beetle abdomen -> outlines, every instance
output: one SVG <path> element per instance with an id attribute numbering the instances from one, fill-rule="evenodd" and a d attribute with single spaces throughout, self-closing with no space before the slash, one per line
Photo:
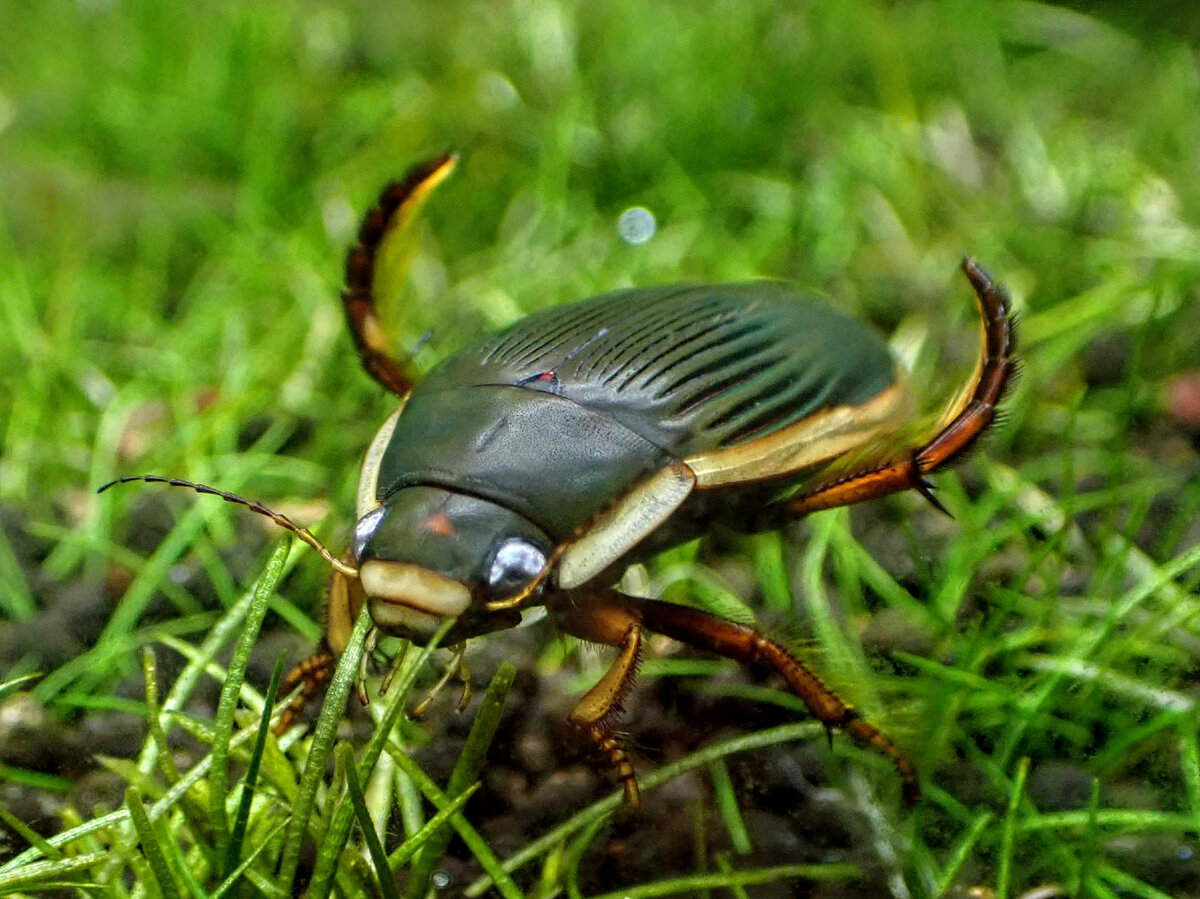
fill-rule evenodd
<path id="1" fill-rule="evenodd" d="M 425 385 L 510 384 L 562 396 L 616 420 L 676 458 L 721 449 L 767 436 L 829 408 L 861 405 L 895 384 L 894 362 L 884 341 L 869 327 L 775 281 L 738 284 L 676 286 L 620 291 L 531 315 L 510 328 L 452 356 L 430 374 Z"/>

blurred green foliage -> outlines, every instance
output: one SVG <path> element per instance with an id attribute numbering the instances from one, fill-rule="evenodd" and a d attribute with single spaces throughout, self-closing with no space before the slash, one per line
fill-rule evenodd
<path id="1" fill-rule="evenodd" d="M 0 591 L 8 618 L 32 617 L 50 586 L 138 555 L 121 546 L 131 500 L 89 495 L 107 478 L 144 469 L 206 480 L 271 500 L 324 499 L 345 532 L 360 454 L 391 402 L 358 370 L 335 303 L 344 248 L 378 187 L 414 161 L 450 147 L 463 151 L 463 165 L 431 204 L 407 289 L 391 309 L 401 345 L 433 332 L 420 357 L 426 364 L 523 312 L 629 284 L 774 277 L 827 293 L 888 331 L 928 392 L 956 382 L 974 352 L 972 310 L 955 265 L 969 251 L 1010 287 L 1023 320 L 1024 377 L 983 460 L 968 467 L 966 491 L 943 475 L 961 522 L 925 557 L 921 526 L 903 532 L 938 640 L 905 689 L 912 701 L 929 703 L 939 728 L 917 759 L 931 775 L 966 757 L 994 774 L 976 801 L 945 783 L 937 834 L 913 825 L 904 869 L 920 891 L 960 870 L 1003 889 L 1061 877 L 1089 895 L 1180 895 L 1190 882 L 1138 869 L 1138 851 L 1093 860 L 1094 842 L 1036 836 L 1029 865 L 1012 867 L 1014 830 L 999 833 L 1016 758 L 1066 759 L 1119 781 L 1130 808 L 1200 818 L 1195 732 L 1197 475 L 1194 433 L 1169 417 L 1163 394 L 1173 378 L 1196 367 L 1200 320 L 1200 17 L 1194 4 L 1040 3 L 1011 0 L 651 3 L 641 2 L 164 2 L 160 0 L 48 0 L 0 5 L 0 505 L 50 546 L 33 575 L 3 540 Z M 616 218 L 634 204 L 653 210 L 659 231 L 641 246 L 621 241 Z M 230 541 L 234 512 L 207 508 L 192 526 L 204 546 Z M 1135 842 L 1178 824 L 1134 817 L 1123 823 Z M 964 620 L 968 594 L 995 604 L 992 618 Z M 864 594 L 854 566 L 835 572 L 846 595 Z M 854 556 L 843 518 L 823 534 Z M 319 591 L 320 571 L 294 586 L 296 603 Z"/>

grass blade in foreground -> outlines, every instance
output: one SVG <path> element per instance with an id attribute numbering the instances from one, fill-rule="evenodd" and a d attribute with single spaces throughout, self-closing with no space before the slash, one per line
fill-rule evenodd
<path id="1" fill-rule="evenodd" d="M 218 706 L 214 728 L 208 816 L 218 857 L 226 858 L 221 874 L 225 877 L 233 866 L 226 857 L 230 846 L 227 817 L 229 745 L 234 726 L 234 714 L 238 705 L 247 664 L 269 606 L 270 599 L 282 575 L 293 541 L 289 538 L 279 542 L 256 585 L 241 634 L 228 667 Z"/>
<path id="2" fill-rule="evenodd" d="M 346 743 L 340 743 L 335 751 L 345 773 L 349 800 L 358 819 L 374 868 L 379 887 L 385 899 L 399 899 L 399 893 L 392 870 L 389 865 L 388 858 L 367 808 L 361 785 L 358 778 L 352 747 Z"/>
<path id="3" fill-rule="evenodd" d="M 329 756 L 332 752 L 338 726 L 345 712 L 346 702 L 357 675 L 365 637 L 372 624 L 368 609 L 365 605 L 358 618 L 345 650 L 340 658 L 329 688 L 315 729 L 300 785 L 300 790 L 293 808 L 291 823 L 286 836 L 278 881 L 285 891 L 292 890 L 299 863 L 304 837 Z"/>
<path id="4" fill-rule="evenodd" d="M 407 704 L 407 700 L 421 666 L 426 662 L 453 623 L 448 621 L 433 636 L 419 654 L 408 653 L 403 662 L 402 673 L 392 687 L 392 695 L 385 713 L 377 725 L 374 733 L 363 751 L 358 767 L 360 783 L 368 780 L 396 725 Z M 336 810 L 319 851 L 309 888 L 314 895 L 320 895 L 328 890 L 353 820 L 353 809 L 344 804 Z"/>
<path id="5" fill-rule="evenodd" d="M 506 660 L 501 665 L 489 685 L 484 699 L 473 723 L 463 750 L 451 774 L 446 791 L 447 798 L 453 799 L 477 779 L 486 761 L 486 754 L 498 728 L 504 703 L 516 674 L 516 668 Z M 446 827 L 423 847 L 416 859 L 406 894 L 409 899 L 418 899 L 427 892 L 429 880 L 442 857 L 451 838 L 451 827 Z"/>
<path id="6" fill-rule="evenodd" d="M 283 656 L 277 660 L 272 674 L 259 723 L 259 728 L 246 772 L 244 785 L 232 831 L 226 844 L 222 867 L 222 874 L 228 881 L 238 864 L 249 818 L 260 766 L 270 728 L 271 713 L 276 699 L 283 672 Z"/>

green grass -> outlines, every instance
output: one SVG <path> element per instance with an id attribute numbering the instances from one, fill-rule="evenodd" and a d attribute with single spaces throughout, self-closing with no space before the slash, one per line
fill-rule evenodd
<path id="1" fill-rule="evenodd" d="M 406 753 L 426 737 L 409 725 L 358 742 L 357 770 L 336 743 L 344 693 L 333 692 L 314 739 L 259 739 L 263 696 L 241 680 L 258 621 L 299 631 L 294 647 L 315 643 L 324 570 L 309 552 L 267 557 L 266 534 L 225 504 L 135 490 L 93 495 L 111 477 L 148 470 L 204 481 L 292 510 L 338 546 L 350 525 L 359 456 L 390 406 L 354 361 L 335 298 L 354 221 L 383 182 L 432 152 L 460 148 L 464 164 L 430 204 L 393 332 L 427 363 L 525 312 L 625 285 L 774 276 L 821 292 L 890 333 L 923 396 L 942 397 L 969 370 L 976 339 L 969 294 L 955 265 L 969 251 L 1009 287 L 1021 318 L 1022 379 L 1006 403 L 1007 420 L 960 469 L 936 477 L 953 522 L 909 496 L 817 516 L 779 536 L 669 553 L 648 574 L 650 585 L 743 609 L 811 644 L 814 663 L 912 754 L 928 794 L 917 810 L 901 808 L 887 763 L 835 740 L 831 780 L 879 850 L 870 862 L 895 895 L 959 895 L 977 885 L 1010 897 L 1052 882 L 1076 896 L 1200 896 L 1200 750 L 1195 692 L 1200 627 L 1197 441 L 1167 414 L 1165 386 L 1197 363 L 1200 305 L 1200 84 L 1190 3 L 1141 17 L 1119 5 L 1082 11 L 1027 2 L 649 5 L 645 3 L 205 4 L 50 0 L 0 6 L 0 444 L 0 643 L 9 679 L 41 675 L 0 693 L 5 710 L 37 708 L 50 728 L 136 707 L 153 727 L 132 760 L 84 760 L 122 782 L 119 809 L 75 809 L 74 777 L 3 759 L 3 780 L 48 798 L 59 820 L 1 815 L 0 894 L 70 883 L 88 895 L 288 895 L 296 871 L 352 895 L 369 887 L 379 864 L 429 873 L 450 832 L 506 896 L 576 895 L 617 799 L 566 810 L 514 852 L 495 853 L 462 798 L 488 770 L 471 762 L 450 786 L 436 784 Z M 831 853 L 819 864 L 750 864 L 732 762 L 749 747 L 815 741 L 810 721 L 733 736 L 639 770 L 651 804 L 665 779 L 701 777 L 722 837 L 696 826 L 697 863 L 689 875 L 630 885 L 620 895 L 751 895 L 759 879 L 848 881 L 871 874 Z M 657 670 L 694 688 L 787 704 L 777 693 L 668 660 Z M 57 656 L 64 620 L 45 613 L 84 592 L 104 619 Z M 653 210 L 660 228 L 640 247 L 618 239 L 616 217 L 634 204 Z M 167 651 L 183 666 L 133 701 L 117 685 L 151 679 Z M 517 668 L 578 671 L 574 651 L 553 647 Z M 185 734 L 203 749 L 177 768 L 170 747 Z M 188 699 L 214 680 L 226 693 L 208 705 Z M 1055 791 L 1063 770 L 1084 783 L 1081 796 Z M 373 714 L 398 716 L 404 689 Z M 382 840 L 363 840 L 361 822 L 374 821 Z"/>

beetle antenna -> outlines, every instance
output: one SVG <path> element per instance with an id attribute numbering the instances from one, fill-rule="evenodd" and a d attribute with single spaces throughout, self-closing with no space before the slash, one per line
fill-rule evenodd
<path id="1" fill-rule="evenodd" d="M 258 501 L 250 500 L 235 494 L 206 485 L 177 478 L 171 478 L 155 475 L 124 476 L 98 487 L 97 493 L 103 493 L 115 485 L 133 482 L 141 482 L 163 484 L 168 486 L 188 488 L 201 494 L 217 496 L 230 503 L 243 506 L 270 519 L 276 525 L 295 534 L 305 543 L 317 551 L 325 562 L 341 574 L 354 578 L 358 577 L 357 569 L 339 560 L 306 528 L 299 526 L 286 516 L 270 509 Z"/>

